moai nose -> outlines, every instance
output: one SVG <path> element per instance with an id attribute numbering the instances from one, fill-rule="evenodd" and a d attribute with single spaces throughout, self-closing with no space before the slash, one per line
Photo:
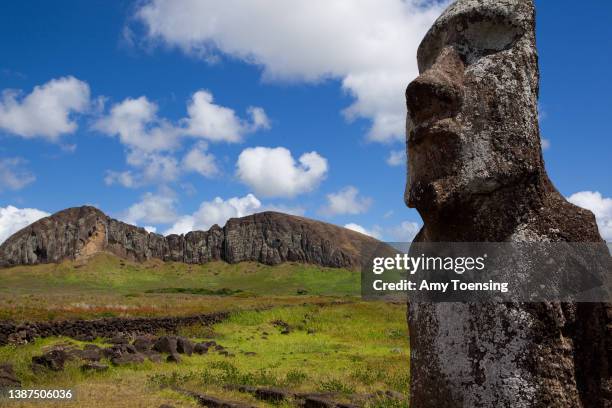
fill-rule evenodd
<path id="1" fill-rule="evenodd" d="M 460 110 L 463 100 L 463 77 L 465 66 L 459 55 L 452 48 L 447 47 L 440 54 L 433 65 L 408 85 L 406 92 L 406 101 L 410 120 L 417 126 L 432 119 L 437 120 L 454 116 Z"/>

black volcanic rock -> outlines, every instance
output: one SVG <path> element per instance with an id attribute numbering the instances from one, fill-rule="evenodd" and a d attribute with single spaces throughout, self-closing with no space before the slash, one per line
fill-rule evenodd
<path id="1" fill-rule="evenodd" d="M 29 265 L 84 259 L 96 253 L 105 251 L 127 259 L 138 261 L 153 259 L 199 264 L 219 260 L 235 263 L 245 261 L 256 261 L 270 265 L 279 264 L 286 261 L 295 261 L 333 267 L 358 268 L 361 263 L 361 253 L 364 248 L 374 248 L 379 242 L 365 235 L 333 225 L 304 218 L 273 212 L 265 212 L 231 220 L 222 228 L 215 224 L 207 231 L 193 231 L 183 235 L 170 235 L 165 237 L 113 219 L 94 207 L 84 206 L 64 210 L 36 222 L 14 234 L 0 246 L 0 266 Z"/>

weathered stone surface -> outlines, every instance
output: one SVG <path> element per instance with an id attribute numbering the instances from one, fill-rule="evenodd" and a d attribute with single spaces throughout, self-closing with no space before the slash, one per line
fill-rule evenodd
<path id="1" fill-rule="evenodd" d="M 169 362 L 180 363 L 181 361 L 181 359 L 178 353 L 172 353 L 167 357 L 166 361 Z"/>
<path id="2" fill-rule="evenodd" d="M 424 220 L 424 226 L 415 239 L 420 242 L 520 242 L 525 241 L 602 242 L 592 213 L 567 202 L 556 190 L 545 172 L 540 143 L 537 107 L 539 87 L 538 58 L 535 43 L 535 14 L 533 0 L 458 0 L 447 9 L 428 32 L 418 50 L 419 77 L 409 85 L 406 92 L 408 112 L 407 135 L 409 166 L 405 200 L 408 205 L 417 209 Z M 409 308 L 411 355 L 411 379 L 410 406 L 422 408 L 445 407 L 602 407 L 612 405 L 612 386 L 610 376 L 610 305 L 593 303 L 571 304 L 563 303 L 502 304 L 414 303 Z"/>
<path id="3" fill-rule="evenodd" d="M 177 338 L 174 336 L 162 336 L 157 339 L 153 347 L 154 350 L 162 353 L 166 353 L 173 354 L 177 353 Z"/>
<path id="4" fill-rule="evenodd" d="M 363 247 L 377 245 L 377 241 L 369 237 L 341 227 L 300 217 L 273 212 L 266 212 L 231 220 L 222 228 L 214 224 L 208 231 L 195 231 L 182 235 L 164 236 L 147 232 L 143 229 L 112 219 L 94 207 L 85 206 L 64 210 L 36 222 L 14 234 L 0 246 L 0 266 L 24 265 L 57 262 L 67 259 L 83 259 L 100 252 L 105 251 L 127 259 L 141 261 L 154 258 L 163 260 L 199 264 L 215 260 L 224 260 L 231 263 L 246 261 L 256 261 L 272 265 L 288 261 L 302 262 L 334 267 L 358 268 L 361 262 L 360 255 Z"/>
<path id="5" fill-rule="evenodd" d="M 185 354 L 189 356 L 193 355 L 194 349 L 194 344 L 189 339 L 182 337 L 177 337 L 176 342 L 177 340 L 177 345 L 176 349 L 179 354 Z"/>
<path id="6" fill-rule="evenodd" d="M 21 382 L 18 378 L 15 373 L 12 365 L 7 363 L 3 363 L 5 364 L 0 364 L 0 389 L 7 388 L 21 388 Z"/>
<path id="7" fill-rule="evenodd" d="M 196 343 L 194 347 L 194 352 L 197 354 L 207 354 L 208 352 L 209 347 L 208 343 Z"/>
<path id="8" fill-rule="evenodd" d="M 46 352 L 39 356 L 32 356 L 32 363 L 35 365 L 39 365 L 54 371 L 60 371 L 64 369 L 64 364 L 70 357 L 67 351 L 62 348 L 56 348 Z"/>
<path id="9" fill-rule="evenodd" d="M 131 364 L 136 364 L 143 363 L 145 358 L 143 354 L 137 353 L 122 353 L 111 358 L 111 362 L 115 365 L 119 366 Z"/>
<path id="10" fill-rule="evenodd" d="M 137 351 L 142 352 L 146 352 L 151 350 L 154 344 L 155 338 L 154 336 L 150 335 L 142 335 L 144 336 L 139 336 L 135 338 L 133 344 Z"/>

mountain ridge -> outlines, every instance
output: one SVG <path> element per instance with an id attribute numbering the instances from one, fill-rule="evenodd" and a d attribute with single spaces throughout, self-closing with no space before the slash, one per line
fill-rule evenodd
<path id="1" fill-rule="evenodd" d="M 214 224 L 208 231 L 192 231 L 181 235 L 173 234 L 166 236 L 148 232 L 142 228 L 113 219 L 95 207 L 83 206 L 65 209 L 35 222 L 12 235 L 0 247 L 0 267 L 60 262 L 67 259 L 83 259 L 100 252 L 109 252 L 123 258 L 138 261 L 153 259 L 199 264 L 217 260 L 233 263 L 245 261 L 255 261 L 270 265 L 293 261 L 315 264 L 323 266 L 355 269 L 360 267 L 363 249 L 374 249 L 380 242 L 370 237 L 351 230 L 316 220 L 270 211 L 229 219 L 223 227 Z"/>

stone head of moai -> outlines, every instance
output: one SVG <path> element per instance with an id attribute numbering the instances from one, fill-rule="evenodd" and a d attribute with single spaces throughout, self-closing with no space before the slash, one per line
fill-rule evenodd
<path id="1" fill-rule="evenodd" d="M 537 52 L 535 45 L 535 12 L 532 0 L 459 0 L 449 7 L 437 20 L 428 32 L 419 47 L 417 57 L 420 76 L 410 83 L 406 92 L 408 115 L 407 123 L 408 177 L 405 198 L 407 204 L 419 211 L 425 220 L 434 212 L 438 217 L 448 209 L 456 210 L 469 205 L 475 196 L 486 194 L 502 189 L 509 185 L 519 185 L 546 177 L 542 160 L 537 110 L 539 77 Z"/>

